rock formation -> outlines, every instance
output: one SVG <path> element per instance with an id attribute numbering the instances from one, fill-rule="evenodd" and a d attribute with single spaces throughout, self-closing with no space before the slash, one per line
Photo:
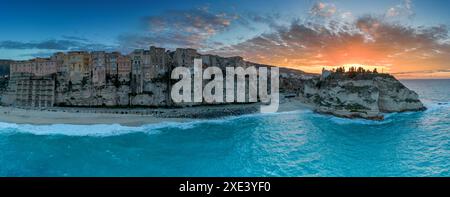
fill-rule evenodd
<path id="1" fill-rule="evenodd" d="M 349 77 L 346 73 L 332 73 L 329 77 L 325 78 L 316 77 L 312 79 L 304 80 L 298 93 L 300 99 L 314 108 L 316 112 L 321 113 L 330 114 L 342 117 L 351 118 L 361 118 L 379 120 L 384 118 L 383 113 L 393 112 L 416 111 L 426 109 L 414 91 L 410 90 L 392 76 L 387 74 L 367 73 L 356 74 L 356 76 Z"/>
<path id="2" fill-rule="evenodd" d="M 35 60 L 12 62 L 11 71 L 8 88 L 2 99 L 2 105 L 33 107 L 67 106 L 102 107 L 182 107 L 207 104 L 203 102 L 196 103 L 174 104 L 171 99 L 170 94 L 171 87 L 176 81 L 169 79 L 172 69 L 179 66 L 193 68 L 194 58 L 202 58 L 203 67 L 214 66 L 224 71 L 226 67 L 252 67 L 270 66 L 245 61 L 240 57 L 222 57 L 215 55 L 206 55 L 200 54 L 194 49 L 178 49 L 174 51 L 167 51 L 163 48 L 151 47 L 147 50 L 136 50 L 126 56 L 116 52 L 111 53 L 99 52 L 82 52 L 57 53 L 49 58 L 39 58 Z M 298 70 L 280 68 L 280 92 L 297 98 L 313 107 L 317 112 L 350 118 L 383 119 L 383 113 L 421 110 L 426 109 L 418 98 L 417 94 L 404 86 L 391 75 L 374 73 L 358 73 L 332 72 L 328 71 L 322 75 L 306 73 Z M 54 84 L 49 88 L 44 84 Z M 46 83 L 51 79 L 54 83 Z M 44 89 L 47 93 L 42 96 Z"/>

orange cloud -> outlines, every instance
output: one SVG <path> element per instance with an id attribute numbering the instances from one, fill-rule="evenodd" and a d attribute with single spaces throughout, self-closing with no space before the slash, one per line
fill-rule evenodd
<path id="1" fill-rule="evenodd" d="M 351 64 L 365 65 L 380 68 L 401 78 L 430 78 L 428 77 L 450 78 L 450 39 L 447 26 L 419 27 L 412 27 L 386 21 L 380 18 L 366 16 L 358 19 L 351 23 L 341 23 L 332 20 L 325 23 L 307 23 L 293 22 L 289 28 L 278 28 L 275 32 L 261 35 L 238 44 L 222 48 L 211 52 L 223 55 L 240 55 L 250 61 L 295 68 L 310 72 L 320 72 L 323 67 L 341 66 Z M 399 74 L 405 72 L 409 74 Z"/>

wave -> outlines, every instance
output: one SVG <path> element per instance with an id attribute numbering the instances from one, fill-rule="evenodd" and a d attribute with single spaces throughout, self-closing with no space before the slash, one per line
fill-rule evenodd
<path id="1" fill-rule="evenodd" d="M 119 135 L 136 132 L 148 132 L 149 134 L 155 132 L 155 130 L 148 130 L 143 127 L 132 127 L 124 126 L 117 124 L 106 124 L 84 125 L 58 124 L 46 125 L 17 124 L 13 123 L 0 123 L 0 132 L 5 133 L 27 133 L 37 135 L 56 135 L 79 136 L 95 136 L 102 137 Z"/>
<path id="2" fill-rule="evenodd" d="M 390 123 L 395 120 L 409 116 L 413 114 L 424 113 L 429 113 L 437 111 L 448 108 L 450 108 L 450 102 L 425 101 L 424 104 L 427 109 L 425 112 L 420 111 L 398 112 L 388 113 L 384 113 L 384 120 L 380 121 L 361 119 L 351 119 L 336 117 L 329 115 L 326 116 L 330 116 L 330 120 L 338 124 L 359 124 L 374 125 L 378 125 Z"/>
<path id="3" fill-rule="evenodd" d="M 354 124 L 373 125 L 380 125 L 387 124 L 405 115 L 412 113 L 422 113 L 420 112 L 415 112 L 393 113 L 385 114 L 385 119 L 381 121 L 361 119 L 350 119 L 337 117 L 330 115 L 314 113 L 312 110 L 306 109 L 297 110 L 271 113 L 260 113 L 248 114 L 236 116 L 232 116 L 214 119 L 203 119 L 186 122 L 165 122 L 148 124 L 140 126 L 126 126 L 118 124 L 102 124 L 84 125 L 62 124 L 40 125 L 26 124 L 4 123 L 0 122 L 0 133 L 27 133 L 37 135 L 55 135 L 78 136 L 85 136 L 104 137 L 121 135 L 133 133 L 158 134 L 164 129 L 173 128 L 183 130 L 192 129 L 205 124 L 216 124 L 221 125 L 242 120 L 275 116 L 295 114 L 311 114 L 311 117 L 316 118 L 326 118 L 327 120 L 340 125 Z M 425 105 L 428 109 L 426 112 L 435 111 L 444 107 L 446 108 L 450 107 L 450 102 L 426 102 Z"/>
<path id="4" fill-rule="evenodd" d="M 125 126 L 118 124 L 102 124 L 84 125 L 62 124 L 40 125 L 24 124 L 6 123 L 0 122 L 0 133 L 24 133 L 38 135 L 54 135 L 77 136 L 105 137 L 122 135 L 127 134 L 134 133 L 157 134 L 161 132 L 161 129 L 168 128 L 187 129 L 195 127 L 198 122 L 188 122 L 184 123 L 178 122 L 164 122 L 152 124 L 148 124 L 140 126 Z"/>
<path id="5" fill-rule="evenodd" d="M 202 124 L 224 124 L 242 119 L 255 118 L 269 116 L 275 116 L 283 114 L 288 114 L 307 113 L 309 110 L 295 110 L 297 111 L 292 111 L 260 114 L 261 113 L 232 116 L 216 119 L 203 119 L 187 122 L 165 122 L 142 125 L 143 126 L 125 126 L 118 124 L 99 124 L 85 125 L 63 124 L 40 125 L 8 123 L 0 122 L 0 133 L 25 133 L 37 135 L 54 135 L 77 136 L 105 137 L 122 135 L 126 134 L 135 133 L 158 134 L 162 129 L 169 128 L 174 128 L 184 130 L 194 128 Z"/>
<path id="6" fill-rule="evenodd" d="M 338 117 L 333 115 L 327 114 L 315 113 L 311 116 L 314 118 L 318 118 L 327 119 L 324 121 L 328 121 L 341 125 L 355 124 L 368 125 L 379 125 L 386 124 L 392 122 L 392 120 L 390 119 L 385 119 L 381 121 L 377 120 L 372 120 L 360 118 L 348 118 Z"/>
<path id="7" fill-rule="evenodd" d="M 373 125 L 381 125 L 390 123 L 400 117 L 414 113 L 422 113 L 420 112 L 415 112 L 393 113 L 385 114 L 385 119 L 382 121 L 369 120 L 363 119 L 351 119 L 336 117 L 331 115 L 319 114 L 315 113 L 311 110 L 307 109 L 298 110 L 270 113 L 257 113 L 213 119 L 203 119 L 187 122 L 165 122 L 142 125 L 143 126 L 126 126 L 118 124 L 102 124 L 84 125 L 62 124 L 40 125 L 26 124 L 4 123 L 0 122 L 0 133 L 27 133 L 37 135 L 55 135 L 78 136 L 85 136 L 104 137 L 121 135 L 133 133 L 137 133 L 156 134 L 160 133 L 163 129 L 172 128 L 183 130 L 192 129 L 204 124 L 218 124 L 220 125 L 247 119 L 260 118 L 274 116 L 294 114 L 310 114 L 314 118 L 326 118 L 327 120 L 340 125 L 354 124 Z M 425 102 L 425 106 L 429 109 L 425 112 L 432 112 L 444 108 L 450 107 L 450 102 L 433 102 Z"/>
<path id="8" fill-rule="evenodd" d="M 356 118 L 352 119 L 347 118 L 335 117 L 330 117 L 330 120 L 335 123 L 338 124 L 342 125 L 351 124 L 371 125 L 380 125 L 387 124 L 392 122 L 392 119 L 385 118 L 385 119 L 380 121 L 378 120 L 372 120 Z"/>
<path id="9" fill-rule="evenodd" d="M 445 108 L 450 108 L 450 102 L 433 102 L 429 101 L 431 102 L 424 102 L 424 104 L 427 109 L 425 112 L 432 112 Z"/>

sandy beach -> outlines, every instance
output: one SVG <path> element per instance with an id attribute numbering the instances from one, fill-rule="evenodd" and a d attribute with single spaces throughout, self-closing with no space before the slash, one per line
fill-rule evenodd
<path id="1" fill-rule="evenodd" d="M 259 103 L 252 104 L 213 105 L 209 106 L 200 106 L 180 108 L 138 108 L 127 109 L 115 108 L 89 108 L 67 107 L 55 107 L 43 109 L 30 109 L 0 106 L 0 122 L 23 124 L 35 124 L 39 125 L 56 124 L 74 124 L 79 125 L 102 124 L 119 124 L 129 126 L 136 126 L 155 123 L 166 122 L 187 122 L 202 119 L 210 119 L 254 113 L 259 113 Z M 309 107 L 294 98 L 281 101 L 278 112 L 291 111 L 308 108 Z"/>

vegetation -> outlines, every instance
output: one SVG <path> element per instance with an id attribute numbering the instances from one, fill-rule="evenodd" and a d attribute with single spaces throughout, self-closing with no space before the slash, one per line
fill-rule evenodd
<path id="1" fill-rule="evenodd" d="M 356 79 L 370 79 L 373 77 L 379 76 L 386 77 L 392 77 L 391 75 L 387 74 L 380 74 L 376 68 L 372 70 L 366 69 L 362 67 L 352 67 L 348 68 L 348 70 L 344 67 L 337 67 L 339 68 L 332 69 L 331 72 L 330 78 L 333 79 L 341 79 L 345 78 Z"/>
<path id="2" fill-rule="evenodd" d="M 339 67 L 335 69 L 333 68 L 332 72 L 339 73 L 378 73 L 377 69 L 375 68 L 373 71 L 367 70 L 362 67 L 350 67 L 348 71 L 346 71 L 345 67 Z"/>

